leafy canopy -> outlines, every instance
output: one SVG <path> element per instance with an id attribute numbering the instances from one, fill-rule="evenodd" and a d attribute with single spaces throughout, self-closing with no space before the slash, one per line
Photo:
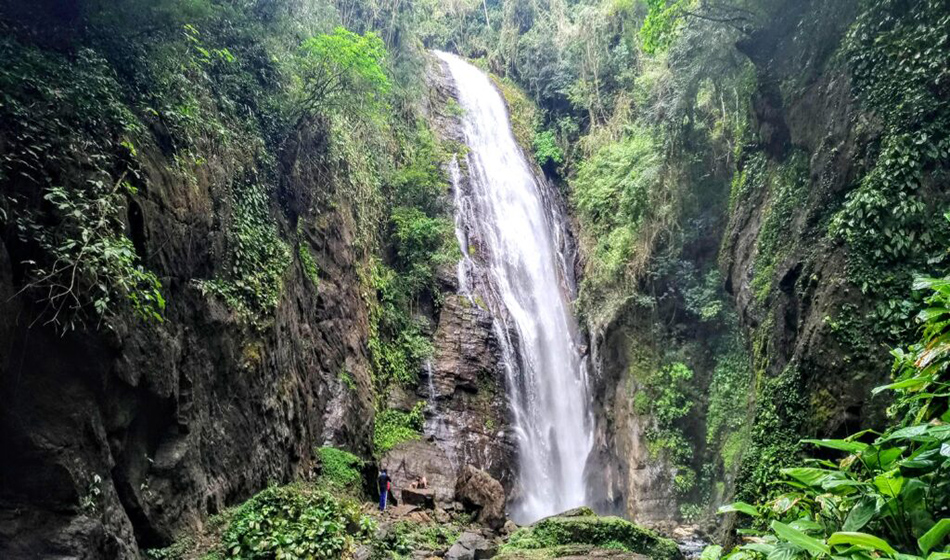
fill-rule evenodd
<path id="1" fill-rule="evenodd" d="M 361 36 L 342 27 L 337 27 L 332 34 L 322 34 L 306 40 L 301 47 L 300 69 L 303 80 L 299 110 L 305 115 L 324 112 L 340 111 L 346 114 L 379 115 L 386 106 L 385 96 L 390 90 L 390 82 L 384 70 L 387 54 L 383 41 L 371 31 Z"/>

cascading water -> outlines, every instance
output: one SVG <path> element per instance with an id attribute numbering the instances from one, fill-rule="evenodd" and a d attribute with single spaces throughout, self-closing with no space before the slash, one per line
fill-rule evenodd
<path id="1" fill-rule="evenodd" d="M 586 487 L 583 470 L 592 445 L 592 427 L 585 364 L 578 350 L 576 321 L 570 311 L 569 284 L 557 237 L 563 218 L 554 204 L 545 204 L 544 185 L 538 180 L 513 137 L 504 101 L 485 73 L 452 54 L 437 52 L 437 56 L 446 63 L 458 89 L 465 137 L 469 150 L 465 158 L 470 183 L 462 193 L 461 176 L 455 161 L 450 169 L 456 192 L 457 231 L 464 257 L 459 267 L 460 290 L 481 289 L 495 318 L 495 329 L 503 346 L 509 398 L 518 451 L 518 482 L 510 515 L 522 524 L 585 503 Z M 470 239 L 480 251 L 474 260 L 469 254 Z"/>

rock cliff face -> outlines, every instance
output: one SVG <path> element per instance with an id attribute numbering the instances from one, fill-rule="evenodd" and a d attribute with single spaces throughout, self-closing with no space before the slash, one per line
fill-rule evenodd
<path id="1" fill-rule="evenodd" d="M 857 7 L 854 2 L 808 2 L 786 8 L 777 20 L 736 46 L 754 62 L 761 86 L 755 95 L 754 113 L 761 143 L 757 152 L 768 155 L 770 166 L 794 166 L 796 157 L 802 158 L 802 196 L 787 213 L 782 233 L 787 249 L 768 280 L 771 287 L 766 298 L 755 287 L 755 261 L 761 250 L 757 242 L 765 233 L 765 221 L 780 196 L 776 189 L 757 189 L 733 210 L 723 240 L 721 257 L 727 291 L 734 297 L 743 327 L 760 336 L 769 350 L 768 375 L 777 376 L 791 364 L 802 373 L 805 393 L 822 402 L 822 415 L 809 420 L 808 432 L 824 436 L 856 430 L 861 423 L 873 423 L 882 406 L 868 408 L 869 387 L 886 379 L 890 359 L 884 346 L 864 348 L 868 353 L 857 354 L 846 346 L 830 320 L 849 307 L 869 309 L 873 305 L 847 277 L 847 248 L 826 238 L 827 219 L 866 171 L 881 129 L 873 116 L 863 112 L 853 94 L 847 68 L 828 62 L 856 15 Z M 780 83 L 800 85 L 795 95 L 784 95 L 771 89 Z M 809 27 L 808 41 L 790 22 L 801 22 Z M 775 129 L 784 131 L 775 138 L 768 131 Z"/>
<path id="2" fill-rule="evenodd" d="M 452 501 L 456 477 L 464 467 L 469 466 L 484 470 L 510 490 L 513 479 L 514 448 L 509 431 L 509 409 L 507 404 L 502 354 L 491 315 L 477 295 L 461 293 L 455 270 L 446 268 L 440 276 L 442 302 L 428 318 L 433 325 L 434 356 L 419 376 L 419 383 L 412 395 L 400 394 L 389 405 L 408 410 L 421 400 L 426 400 L 424 441 L 407 442 L 394 448 L 381 462 L 405 481 L 424 475 L 436 491 L 436 501 Z M 446 105 L 458 96 L 447 70 L 433 59 L 426 73 L 430 93 L 428 115 L 444 144 L 459 147 L 464 145 L 459 117 L 449 112 Z M 455 188 L 467 188 L 467 178 L 464 168 Z"/>
<path id="3" fill-rule="evenodd" d="M 147 187 L 129 203 L 129 224 L 149 267 L 160 275 L 168 303 L 163 324 L 118 317 L 113 330 L 90 329 L 63 334 L 35 320 L 39 311 L 23 297 L 17 297 L 20 254 L 6 231 L 0 239 L 0 440 L 5 455 L 0 464 L 0 557 L 27 558 L 64 555 L 88 558 L 136 558 L 138 547 L 166 546 L 174 533 L 259 490 L 270 481 L 285 481 L 309 471 L 314 447 L 328 441 L 368 455 L 373 412 L 366 346 L 367 315 L 359 290 L 351 217 L 344 201 L 332 205 L 333 187 L 322 170 L 323 137 L 317 125 L 302 131 L 280 167 L 282 205 L 273 197 L 268 204 L 284 238 L 310 248 L 321 274 L 318 288 L 297 262 L 284 271 L 282 294 L 269 327 L 252 328 L 194 285 L 196 279 L 209 277 L 223 262 L 217 257 L 225 240 L 220 226 L 222 186 L 211 172 L 193 184 L 166 171 L 173 167 L 155 144 L 140 147 L 147 161 Z M 308 208 L 296 197 L 318 183 L 327 187 L 326 199 L 312 202 L 319 219 L 298 222 L 295 207 Z M 344 385 L 340 372 L 348 371 L 353 382 Z"/>
<path id="4" fill-rule="evenodd" d="M 761 494 L 786 457 L 794 456 L 801 437 L 835 437 L 880 423 L 884 401 L 870 399 L 869 389 L 885 380 L 891 366 L 885 347 L 848 338 L 847 317 L 864 316 L 876 305 L 848 276 L 848 246 L 828 236 L 829 220 L 870 168 L 882 127 L 858 102 L 846 65 L 836 56 L 857 13 L 857 3 L 815 1 L 784 3 L 770 19 L 735 44 L 754 70 L 757 85 L 749 100 L 753 140 L 743 148 L 734 169 L 712 160 L 703 161 L 709 173 L 702 195 L 705 204 L 683 220 L 686 241 L 675 251 L 676 269 L 670 270 L 670 254 L 656 257 L 641 292 L 654 295 L 658 304 L 649 309 L 632 303 L 605 325 L 591 325 L 597 417 L 597 444 L 589 466 L 592 491 L 599 509 L 621 512 L 640 522 L 655 523 L 683 515 L 680 505 L 692 503 L 709 512 L 739 491 Z M 658 368 L 663 356 L 685 363 L 693 373 L 684 397 L 692 404 L 688 415 L 679 422 L 686 440 L 672 445 L 660 438 L 656 419 L 637 410 L 637 393 L 644 390 L 642 380 Z M 711 278 L 710 289 L 723 290 L 723 308 L 711 319 L 698 315 L 684 292 L 685 278 L 698 274 Z M 676 489 L 685 465 L 697 480 L 691 489 Z M 723 430 L 724 422 L 723 403 L 733 411 L 734 428 Z M 717 388 L 729 387 L 725 402 Z M 673 459 L 682 450 L 687 458 Z"/>

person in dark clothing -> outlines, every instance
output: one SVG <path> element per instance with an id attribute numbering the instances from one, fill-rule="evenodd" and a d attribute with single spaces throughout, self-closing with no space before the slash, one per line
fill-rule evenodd
<path id="1" fill-rule="evenodd" d="M 380 498 L 379 509 L 381 512 L 385 510 L 388 495 L 391 489 L 391 483 L 392 481 L 388 474 L 386 469 L 382 469 L 377 480 L 378 484 Z"/>

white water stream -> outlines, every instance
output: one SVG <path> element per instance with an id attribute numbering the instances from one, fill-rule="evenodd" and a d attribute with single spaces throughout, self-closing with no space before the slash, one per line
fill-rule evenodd
<path id="1" fill-rule="evenodd" d="M 454 55 L 438 52 L 437 56 L 447 64 L 458 91 L 465 137 L 469 150 L 465 158 L 470 182 L 464 190 L 457 166 L 450 169 L 456 193 L 457 232 L 464 257 L 459 266 L 460 291 L 480 288 L 495 318 L 495 329 L 502 343 L 513 424 L 517 441 L 517 482 L 510 512 L 515 521 L 525 523 L 586 503 L 585 465 L 592 446 L 592 426 L 585 363 L 578 349 L 576 322 L 570 310 L 570 291 L 557 237 L 563 219 L 556 206 L 545 202 L 544 185 L 538 180 L 513 137 L 504 100 L 485 73 Z"/>

